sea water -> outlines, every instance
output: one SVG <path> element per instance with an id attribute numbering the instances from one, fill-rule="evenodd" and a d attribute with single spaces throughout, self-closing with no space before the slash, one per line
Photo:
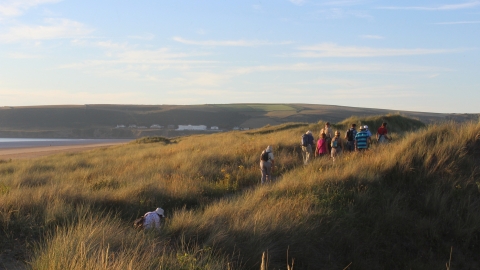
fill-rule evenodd
<path id="1" fill-rule="evenodd" d="M 0 138 L 0 149 L 13 148 L 37 147 L 52 146 L 58 146 L 81 145 L 95 144 L 112 143 L 119 143 L 131 141 L 124 139 L 68 139 L 46 138 Z"/>

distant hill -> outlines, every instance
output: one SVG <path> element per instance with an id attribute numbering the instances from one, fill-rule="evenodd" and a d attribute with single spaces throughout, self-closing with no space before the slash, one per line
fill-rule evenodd
<path id="1" fill-rule="evenodd" d="M 235 127 L 246 128 L 258 128 L 267 125 L 275 125 L 290 122 L 305 122 L 312 123 L 320 120 L 336 122 L 352 116 L 362 117 L 376 115 L 384 115 L 390 113 L 396 113 L 415 118 L 426 123 L 449 120 L 462 121 L 470 119 L 478 119 L 478 115 L 470 114 L 449 114 L 405 111 L 310 104 L 208 104 L 204 105 L 81 105 L 13 107 L 0 107 L 0 137 L 44 137 L 113 138 L 138 137 L 152 135 L 172 136 L 185 135 L 186 132 L 180 133 L 171 131 L 179 125 L 195 125 L 218 126 L 220 130 L 230 130 Z M 143 126 L 147 129 L 114 129 L 118 125 L 130 125 Z M 165 127 L 163 130 L 148 130 L 153 123 Z M 166 129 L 170 125 L 170 130 Z"/>

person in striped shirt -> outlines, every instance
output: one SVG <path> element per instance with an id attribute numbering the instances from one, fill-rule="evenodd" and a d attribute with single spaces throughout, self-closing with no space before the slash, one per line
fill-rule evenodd
<path id="1" fill-rule="evenodd" d="M 355 147 L 356 151 L 364 151 L 368 149 L 368 146 L 370 142 L 370 137 L 368 133 L 367 132 L 366 126 L 361 126 L 360 129 L 359 133 L 358 131 L 355 137 Z"/>

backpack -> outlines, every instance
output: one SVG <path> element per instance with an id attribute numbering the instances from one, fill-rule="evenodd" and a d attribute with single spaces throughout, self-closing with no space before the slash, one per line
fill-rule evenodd
<path id="1" fill-rule="evenodd" d="M 354 136 L 353 131 L 350 127 L 350 129 L 348 129 L 346 133 L 346 138 L 347 136 L 348 141 L 354 141 Z"/>
<path id="2" fill-rule="evenodd" d="M 332 140 L 331 143 L 331 147 L 333 148 L 337 148 L 338 146 L 337 139 L 336 138 Z"/>
<path id="3" fill-rule="evenodd" d="M 261 155 L 261 160 L 264 161 L 268 161 L 269 159 L 269 152 L 263 151 Z"/>
<path id="4" fill-rule="evenodd" d="M 137 218 L 134 222 L 134 228 L 137 229 L 143 229 L 145 218 L 145 216 L 144 216 Z"/>
<path id="5" fill-rule="evenodd" d="M 302 137 L 302 143 L 301 145 L 305 147 L 308 146 L 308 136 L 307 134 L 303 134 Z"/>

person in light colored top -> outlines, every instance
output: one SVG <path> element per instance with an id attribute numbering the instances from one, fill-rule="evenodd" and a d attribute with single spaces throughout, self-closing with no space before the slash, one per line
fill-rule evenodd
<path id="1" fill-rule="evenodd" d="M 161 222 L 163 217 L 164 219 L 164 210 L 161 208 L 157 208 L 156 210 L 151 212 L 147 212 L 144 216 L 144 220 L 143 227 L 145 229 L 155 229 L 159 230 L 161 227 Z"/>
<path id="2" fill-rule="evenodd" d="M 332 139 L 331 144 L 332 149 L 331 152 L 331 156 L 333 160 L 334 163 L 337 157 L 343 152 L 343 143 L 340 137 L 340 132 L 338 131 L 335 132 L 335 137 Z"/>
<path id="3" fill-rule="evenodd" d="M 260 168 L 262 176 L 261 177 L 261 184 L 265 184 L 268 181 L 272 181 L 272 176 L 274 165 L 274 158 L 273 151 L 271 146 L 268 146 L 262 153 L 260 159 Z"/>
<path id="4" fill-rule="evenodd" d="M 326 122 L 325 126 L 320 132 L 320 137 L 323 132 L 326 136 L 325 140 L 326 139 L 327 146 L 329 153 L 331 150 L 331 144 L 330 146 L 331 141 L 334 136 L 334 134 L 333 130 L 330 126 L 330 123 L 328 122 Z"/>
<path id="5" fill-rule="evenodd" d="M 372 134 L 370 130 L 369 129 L 368 125 L 364 125 L 364 127 L 366 131 L 366 133 L 367 133 L 369 138 L 373 137 L 372 136 Z"/>

